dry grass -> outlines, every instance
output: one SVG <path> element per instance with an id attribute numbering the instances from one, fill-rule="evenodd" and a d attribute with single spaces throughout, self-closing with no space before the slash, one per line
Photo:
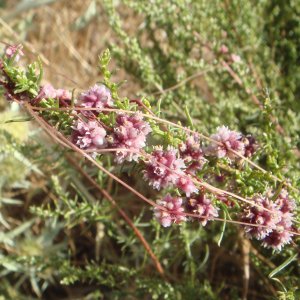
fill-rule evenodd
<path id="1" fill-rule="evenodd" d="M 101 78 L 97 68 L 98 56 L 102 51 L 108 47 L 108 43 L 114 42 L 114 35 L 108 24 L 106 17 L 101 5 L 97 5 L 97 14 L 83 29 L 75 29 L 74 24 L 86 11 L 92 1 L 72 0 L 61 0 L 54 3 L 33 8 L 18 13 L 18 1 L 9 1 L 9 5 L 0 12 L 2 26 L 0 28 L 1 41 L 12 44 L 17 43 L 23 43 L 26 48 L 26 54 L 31 53 L 28 59 L 32 60 L 36 58 L 37 54 L 42 56 L 45 67 L 45 73 L 44 80 L 50 82 L 57 88 L 62 87 L 73 89 L 84 89 L 102 79 Z M 138 91 L 138 85 L 131 80 L 128 80 L 123 93 L 132 96 Z M 128 77 L 123 70 L 118 70 L 115 80 L 120 81 L 124 80 Z M 115 69 L 113 61 L 111 65 Z"/>

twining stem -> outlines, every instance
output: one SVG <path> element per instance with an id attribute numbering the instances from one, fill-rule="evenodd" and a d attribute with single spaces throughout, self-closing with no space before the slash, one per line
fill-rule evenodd
<path id="1" fill-rule="evenodd" d="M 276 213 L 262 206 L 257 204 L 252 201 L 230 192 L 215 187 L 205 182 L 201 181 L 195 177 L 188 177 L 190 176 L 184 174 L 180 174 L 178 171 L 174 170 L 163 164 L 157 161 L 156 163 L 161 166 L 165 168 L 169 171 L 186 179 L 190 179 L 197 186 L 201 186 L 205 188 L 211 192 L 216 194 L 219 195 L 227 195 L 256 207 L 269 212 L 272 213 Z M 121 148 L 111 148 L 107 149 L 102 149 L 92 150 L 94 149 L 87 150 L 83 150 L 87 153 L 96 153 L 94 152 L 101 153 L 124 151 L 141 155 L 142 157 L 146 159 L 150 159 L 152 158 L 151 154 L 149 154 L 143 151 L 136 151 L 131 149 Z"/>
<path id="2" fill-rule="evenodd" d="M 76 152 L 80 154 L 88 160 L 103 172 L 122 185 L 127 189 L 152 206 L 160 209 L 167 212 L 166 208 L 156 204 L 155 202 L 147 198 L 143 195 L 130 186 L 122 180 L 110 172 L 100 164 L 87 153 L 83 150 L 79 148 L 71 142 L 59 132 L 58 132 L 54 129 L 35 113 L 31 106 L 27 103 L 25 103 L 25 107 L 30 115 L 32 115 L 42 126 L 52 137 L 55 136 L 55 133 L 50 134 L 49 131 L 56 131 L 56 135 L 55 140 L 62 144 L 67 146 Z M 255 224 L 227 219 L 226 222 L 236 224 L 247 226 L 257 227 L 264 228 L 269 228 L 265 225 Z M 199 219 L 206 219 L 208 218 L 204 216 L 200 216 L 196 214 L 188 213 L 182 213 L 182 215 L 191 217 Z M 224 222 L 225 220 L 221 218 L 213 217 L 208 219 L 212 220 Z M 300 233 L 292 231 L 286 230 L 286 231 L 295 235 L 300 236 Z"/>
<path id="3" fill-rule="evenodd" d="M 213 193 L 221 195 L 225 194 L 247 203 L 253 206 L 258 207 L 271 213 L 275 213 L 266 208 L 259 205 L 253 202 L 233 193 L 214 187 L 207 183 L 192 178 L 193 183 L 204 187 Z M 139 197 L 154 207 L 156 204 L 152 200 L 148 199 L 131 187 L 125 183 L 121 183 L 119 178 L 114 175 L 108 171 L 102 166 L 97 162 L 93 160 L 99 168 L 106 170 L 105 172 L 112 178 L 117 181 L 137 195 Z M 42 119 L 36 116 L 31 105 L 25 102 L 25 106 L 32 111 L 33 115 L 37 121 L 44 127 L 42 128 L 48 127 L 51 136 L 55 135 L 55 140 L 57 140 L 57 136 L 52 132 L 52 127 L 46 122 Z M 92 159 L 86 152 L 86 151 L 81 149 L 77 147 L 67 139 L 59 132 L 56 133 L 60 135 L 60 140 L 63 139 L 63 145 L 74 150 L 74 148 L 81 152 L 86 156 L 87 155 L 88 159 Z M 151 157 L 151 156 L 143 151 L 142 155 L 146 157 L 146 156 Z M 176 173 L 177 172 L 171 169 L 164 165 L 169 171 Z M 191 178 L 185 175 L 183 176 L 189 179 Z M 120 149 L 116 149 L 116 151 L 120 151 Z M 97 152 L 101 152 L 101 150 L 97 150 Z M 43 124 L 43 122 L 46 123 L 47 124 Z M 134 152 L 132 150 L 131 150 L 129 151 Z"/>
<path id="4" fill-rule="evenodd" d="M 221 143 L 202 134 L 198 132 L 167 120 L 162 119 L 151 114 L 140 113 L 143 117 L 152 119 L 162 123 L 168 124 L 168 125 L 179 128 L 189 133 L 195 134 L 200 137 L 210 142 L 220 145 L 222 145 Z M 286 179 L 281 179 L 274 175 L 269 173 L 269 172 L 250 160 L 250 159 L 246 157 L 232 149 L 227 150 L 233 153 L 244 161 L 245 161 L 255 168 L 261 171 L 262 173 L 267 174 L 275 181 L 281 182 L 288 187 L 295 191 L 299 193 L 299 190 L 286 181 Z M 61 108 L 47 108 L 35 107 L 31 106 L 33 110 L 42 111 L 52 110 L 57 111 L 88 111 L 99 110 L 99 108 L 84 108 L 80 107 L 72 108 L 65 107 Z M 128 110 L 108 108 L 104 108 L 100 111 L 109 112 L 120 112 L 130 114 L 134 114 L 137 112 Z"/>

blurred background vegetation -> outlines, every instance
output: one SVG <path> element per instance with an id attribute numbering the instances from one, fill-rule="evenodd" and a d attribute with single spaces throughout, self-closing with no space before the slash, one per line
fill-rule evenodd
<path id="1" fill-rule="evenodd" d="M 83 0 L 0 0 L 0 41 L 12 44 L 23 43 L 26 55 L 25 60 L 31 61 L 40 56 L 44 66 L 44 83 L 50 82 L 57 88 L 84 90 L 101 79 L 98 67 L 98 55 L 109 47 L 113 58 L 110 67 L 114 72 L 114 80 L 121 83 L 120 94 L 133 99 L 146 96 L 153 107 L 159 107 L 160 116 L 186 125 L 189 118 L 198 131 L 209 134 L 219 125 L 225 124 L 246 134 L 251 133 L 257 138 L 261 146 L 259 163 L 276 175 L 285 175 L 299 189 L 300 47 L 300 2 L 296 0 L 211 0 L 170 0 L 139 0 L 135 1 Z M 34 122 L 28 121 L 18 106 L 10 103 L 1 95 L 0 105 L 0 299 L 283 299 L 300 299 L 298 249 L 296 243 L 278 254 L 262 248 L 254 242 L 245 240 L 239 227 L 213 223 L 205 227 L 185 226 L 162 229 L 151 219 L 152 212 L 131 194 L 85 162 L 70 157 L 67 152 L 47 138 Z M 113 196 L 143 234 L 165 270 L 163 278 L 155 269 L 152 261 L 132 230 L 120 216 L 119 212 L 91 182 L 90 176 Z M 111 170 L 149 197 L 155 197 L 152 191 L 144 187 L 136 176 L 121 167 L 111 166 Z M 241 185 L 248 188 L 260 189 L 246 177 L 241 179 Z"/>

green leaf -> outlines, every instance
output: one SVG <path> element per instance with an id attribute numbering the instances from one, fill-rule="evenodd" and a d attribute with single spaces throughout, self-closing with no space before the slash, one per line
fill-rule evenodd
<path id="1" fill-rule="evenodd" d="M 23 203 L 23 201 L 16 199 L 10 198 L 6 198 L 0 197 L 0 203 L 6 204 L 9 205 L 22 205 Z"/>
<path id="2" fill-rule="evenodd" d="M 199 270 L 203 268 L 206 264 L 209 258 L 210 253 L 208 244 L 206 244 L 205 247 L 205 255 L 203 260 L 199 266 L 198 268 Z"/>
<path id="3" fill-rule="evenodd" d="M 191 129 L 194 129 L 193 121 L 191 117 L 189 112 L 188 107 L 189 106 L 185 105 L 185 112 L 188 122 L 189 125 Z"/>
<path id="4" fill-rule="evenodd" d="M 225 211 L 223 211 L 223 217 L 225 221 L 224 221 L 222 225 L 222 229 L 221 232 L 220 237 L 217 243 L 220 248 L 220 246 L 225 232 L 227 221 L 226 223 L 227 217 L 227 215 Z"/>
<path id="5" fill-rule="evenodd" d="M 294 254 L 279 266 L 271 272 L 268 276 L 268 277 L 272 279 L 274 276 L 286 267 L 297 258 L 298 254 Z"/>
<path id="6" fill-rule="evenodd" d="M 35 221 L 34 219 L 28 221 L 24 223 L 23 223 L 19 226 L 14 229 L 7 234 L 8 237 L 12 239 L 26 231 L 32 226 Z"/>

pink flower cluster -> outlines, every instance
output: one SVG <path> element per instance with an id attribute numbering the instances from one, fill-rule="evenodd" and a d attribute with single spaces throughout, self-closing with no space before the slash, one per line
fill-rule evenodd
<path id="1" fill-rule="evenodd" d="M 185 213 L 183 206 L 183 198 L 173 197 L 169 194 L 161 200 L 157 200 L 156 204 L 159 205 L 154 208 L 154 215 L 157 220 L 162 226 L 167 227 L 174 223 L 178 224 L 184 221 L 188 220 Z M 216 207 L 215 208 L 210 199 L 204 194 L 200 194 L 193 198 L 187 199 L 186 204 L 188 212 L 195 214 L 199 216 L 199 222 L 204 226 L 206 225 L 208 220 L 211 220 L 218 217 L 218 211 Z"/>
<path id="2" fill-rule="evenodd" d="M 79 119 L 80 120 L 77 120 L 73 127 L 72 140 L 74 144 L 75 144 L 82 149 L 92 149 L 103 148 L 107 145 L 106 138 L 106 130 L 102 127 L 95 121 L 91 121 L 85 122 Z"/>
<path id="3" fill-rule="evenodd" d="M 56 89 L 50 84 L 45 84 L 40 90 L 38 96 L 32 101 L 37 102 L 43 99 L 50 99 L 48 98 L 56 99 L 64 101 L 70 101 L 72 97 L 71 93 L 68 91 L 64 89 Z"/>
<path id="4" fill-rule="evenodd" d="M 230 53 L 229 48 L 224 44 L 223 43 L 219 49 L 219 53 L 223 55 L 228 57 L 230 61 L 230 62 L 235 63 L 241 63 L 242 60 L 240 56 L 234 53 Z"/>
<path id="5" fill-rule="evenodd" d="M 266 248 L 267 247 L 279 250 L 286 244 L 288 244 L 291 242 L 293 234 L 290 232 L 293 231 L 293 217 L 294 216 L 293 212 L 296 207 L 295 201 L 289 197 L 287 190 L 282 190 L 277 199 L 275 203 L 276 203 L 277 209 L 280 213 L 280 217 L 281 217 L 280 221 L 276 224 L 276 228 L 264 239 L 263 244 Z"/>
<path id="6" fill-rule="evenodd" d="M 256 140 L 251 136 L 243 137 L 241 133 L 231 130 L 225 126 L 217 127 L 217 132 L 210 136 L 211 141 L 207 147 L 203 148 L 198 135 L 187 135 L 186 140 L 179 143 L 178 149 L 169 145 L 164 151 L 163 146 L 156 146 L 152 153 L 145 155 L 143 175 L 152 187 L 158 190 L 166 188 L 177 189 L 176 193 L 185 193 L 185 198 L 168 195 L 157 201 L 154 210 L 154 216 L 162 226 L 169 227 L 173 223 L 178 224 L 188 220 L 185 210 L 199 217 L 199 221 L 204 227 L 210 221 L 218 217 L 218 209 L 201 188 L 201 194 L 194 183 L 200 183 L 197 178 L 207 161 L 206 156 L 235 160 L 241 155 L 248 157 L 252 156 L 257 148 Z M 113 108 L 116 104 L 109 88 L 102 84 L 96 84 L 79 95 L 76 108 L 71 107 L 72 115 L 76 117 L 73 123 L 71 137 L 72 142 L 79 148 L 95 154 L 97 150 L 110 147 L 115 148 L 115 161 L 119 163 L 137 161 L 143 152 L 148 134 L 152 131 L 149 123 L 143 120 L 143 115 L 137 112 L 133 114 L 116 113 L 110 114 L 104 112 L 104 108 Z M 277 195 L 270 193 L 266 196 L 258 195 L 253 197 L 252 204 L 245 208 L 240 216 L 247 237 L 262 240 L 263 246 L 279 250 L 286 244 L 291 242 L 293 234 L 293 212 L 296 208 L 295 201 L 291 198 L 286 190 L 282 190 L 274 201 L 272 199 Z M 33 105 L 44 99 L 53 99 L 58 100 L 60 106 L 70 106 L 72 96 L 69 90 L 56 89 L 49 83 L 40 88 L 38 95 L 31 101 Z M 22 45 L 8 46 L 5 51 L 5 58 L 17 61 L 23 56 Z M 222 45 L 219 52 L 232 63 L 240 63 L 241 59 L 238 55 L 231 53 L 226 45 Z M 227 170 L 222 174 L 209 174 L 203 179 L 217 181 L 221 184 L 227 184 L 224 179 Z M 233 205 L 229 197 L 219 194 L 215 198 L 229 206 Z M 2 83 L 7 90 L 11 80 Z M 178 135 L 173 141 L 177 142 Z M 81 108 L 87 108 L 86 112 Z M 2 68 L 4 63 L 0 62 Z"/>
<path id="7" fill-rule="evenodd" d="M 217 128 L 217 133 L 210 136 L 214 141 L 206 149 L 202 148 L 199 137 L 195 135 L 187 136 L 186 141 L 180 143 L 177 149 L 171 146 L 164 150 L 162 146 L 156 146 L 153 151 L 145 160 L 144 177 L 154 189 L 177 188 L 184 192 L 187 198 L 187 207 L 190 212 L 199 215 L 200 223 L 204 226 L 210 220 L 218 216 L 218 210 L 212 203 L 210 199 L 203 194 L 198 195 L 198 190 L 192 178 L 203 166 L 206 162 L 205 155 L 213 155 L 219 158 L 226 157 L 233 159 L 237 157 L 231 150 L 244 154 L 246 145 L 250 147 L 248 152 L 252 151 L 250 139 L 246 144 L 240 133 L 229 130 L 226 126 Z M 122 113 L 116 115 L 115 123 L 110 134 L 95 120 L 89 120 L 89 116 L 95 118 L 95 112 L 91 115 L 80 113 L 86 118 L 86 122 L 80 119 L 74 123 L 72 137 L 73 142 L 82 149 L 96 149 L 108 147 L 117 148 L 115 159 L 117 163 L 137 161 L 143 149 L 146 145 L 146 139 L 151 130 L 149 123 L 143 120 L 142 114 L 138 113 L 130 115 Z M 187 220 L 184 214 L 183 199 L 179 197 L 173 197 L 168 193 L 163 199 L 157 201 L 158 206 L 154 210 L 154 214 L 157 220 L 165 227 L 169 226 L 173 223 L 180 223 Z M 96 113 L 107 107 L 113 107 L 114 103 L 109 90 L 103 85 L 96 85 L 80 95 L 79 105 L 83 107 L 100 109 Z M 266 237 L 275 227 L 279 220 L 274 221 L 274 216 L 263 211 L 255 210 L 251 208 L 247 217 L 254 223 L 267 224 L 269 229 L 257 227 L 249 227 L 248 234 L 261 238 Z M 56 97 L 58 91 L 49 86 L 45 86 L 42 91 L 46 97 Z M 266 207 L 271 204 L 266 200 Z"/>
<path id="8" fill-rule="evenodd" d="M 157 220 L 163 227 L 167 227 L 171 226 L 172 222 L 178 224 L 184 221 L 186 221 L 186 218 L 183 213 L 184 213 L 183 202 L 182 198 L 177 197 L 173 197 L 169 194 L 168 194 L 161 200 L 157 200 L 156 204 L 162 207 L 163 208 L 157 207 L 154 208 L 154 215 Z"/>
<path id="9" fill-rule="evenodd" d="M 163 150 L 162 146 L 157 146 L 152 153 L 150 158 L 145 162 L 146 166 L 144 173 L 144 179 L 148 180 L 150 185 L 154 188 L 158 190 L 168 187 L 172 186 L 176 186 L 185 192 L 188 197 L 192 193 L 197 193 L 198 191 L 192 180 L 190 176 L 184 172 L 186 168 L 186 166 L 182 158 L 178 158 L 178 150 L 170 146 L 168 146 L 167 150 Z"/>
<path id="10" fill-rule="evenodd" d="M 106 135 L 105 129 L 95 121 L 89 121 L 86 123 L 79 121 L 73 126 L 73 132 L 72 137 L 74 143 L 85 149 L 104 147 L 109 146 L 113 148 L 120 148 L 120 151 L 116 151 L 115 159 L 117 163 L 122 163 L 125 161 L 137 161 L 140 156 L 140 150 L 146 146 L 146 139 L 151 130 L 149 123 L 144 121 L 142 116 L 139 112 L 132 115 L 122 114 L 117 114 L 115 123 L 112 129 L 112 134 Z M 78 103 L 80 107 L 91 108 L 97 108 L 97 111 L 81 111 L 81 115 L 86 119 L 94 119 L 103 108 L 110 108 L 114 106 L 114 102 L 112 98 L 110 90 L 106 86 L 96 84 L 85 92 L 80 94 Z M 96 143 L 94 140 L 93 135 L 96 135 Z"/>
<path id="11" fill-rule="evenodd" d="M 203 166 L 207 161 L 204 157 L 204 153 L 201 146 L 199 138 L 197 135 L 192 135 L 187 137 L 186 141 L 181 143 L 179 146 L 179 152 L 180 156 L 184 161 L 187 167 L 185 171 L 189 174 L 195 175 L 196 171 L 201 170 Z"/>
<path id="12" fill-rule="evenodd" d="M 296 204 L 294 199 L 291 199 L 287 191 L 288 190 L 282 189 L 276 201 L 276 203 L 280 211 L 286 216 L 292 217 L 291 216 L 292 212 L 296 209 Z"/>
<path id="13" fill-rule="evenodd" d="M 276 210 L 276 204 L 267 198 L 261 195 L 257 195 L 252 199 L 254 204 L 258 205 L 256 206 L 247 207 L 244 212 L 241 219 L 242 221 L 251 224 L 258 225 L 260 226 L 245 226 L 245 231 L 248 238 L 264 239 L 276 226 L 276 224 L 280 221 L 280 217 Z"/>
<path id="14" fill-rule="evenodd" d="M 292 233 L 293 210 L 295 209 L 295 204 L 294 200 L 290 198 L 286 190 L 282 190 L 275 202 L 271 201 L 268 197 L 263 197 L 262 195 L 258 195 L 253 198 L 254 203 L 261 207 L 254 206 L 246 208 L 243 213 L 241 219 L 244 223 L 245 222 L 250 224 L 244 226 L 247 237 L 262 240 L 264 246 L 278 250 L 280 250 L 286 244 L 291 243 Z"/>
<path id="15" fill-rule="evenodd" d="M 242 140 L 242 136 L 239 132 L 229 130 L 229 128 L 225 126 L 217 127 L 217 132 L 209 137 L 216 142 L 211 142 L 209 146 L 205 150 L 206 154 L 211 156 L 215 156 L 219 158 L 227 157 L 231 159 L 234 159 L 238 156 L 230 150 L 233 150 L 242 155 L 245 153 L 245 146 Z"/>
<path id="16" fill-rule="evenodd" d="M 199 221 L 204 227 L 207 223 L 207 221 L 212 219 L 218 217 L 218 209 L 214 206 L 209 198 L 204 194 L 199 194 L 201 195 L 198 195 L 194 198 L 189 199 L 188 203 L 188 207 L 192 212 L 193 213 L 199 215 Z"/>
<path id="17" fill-rule="evenodd" d="M 147 122 L 143 121 L 143 116 L 139 113 L 133 114 L 135 115 L 118 114 L 116 118 L 116 123 L 113 132 L 111 145 L 115 148 L 126 149 L 116 152 L 116 163 L 122 163 L 126 160 L 130 162 L 132 160 L 136 161 L 140 155 L 140 150 L 146 146 L 146 140 L 147 136 L 151 131 L 151 127 Z"/>
<path id="18" fill-rule="evenodd" d="M 256 151 L 258 147 L 258 145 L 255 139 L 252 135 L 248 135 L 244 137 L 243 140 L 245 151 L 244 156 L 247 157 L 251 157 Z"/>
<path id="19" fill-rule="evenodd" d="M 158 190 L 169 187 L 176 187 L 185 193 L 187 197 L 198 192 L 193 179 L 197 171 L 201 170 L 207 161 L 203 155 L 212 155 L 220 158 L 227 157 L 231 159 L 236 158 L 236 154 L 231 151 L 233 150 L 241 154 L 245 154 L 245 146 L 248 146 L 248 154 L 249 156 L 253 154 L 256 148 L 254 147 L 255 141 L 245 138 L 243 139 L 241 134 L 237 132 L 229 130 L 227 127 L 223 126 L 217 129 L 217 133 L 211 136 L 212 141 L 206 148 L 202 148 L 199 137 L 196 134 L 187 136 L 186 141 L 179 143 L 178 150 L 170 146 L 164 151 L 162 146 L 156 146 L 149 159 L 147 159 L 145 163 L 146 167 L 144 171 L 144 179 L 148 181 L 153 188 Z"/>
<path id="20" fill-rule="evenodd" d="M 90 108 L 98 108 L 100 109 L 95 112 L 99 112 L 104 108 L 110 108 L 114 106 L 114 102 L 112 98 L 110 90 L 104 85 L 102 84 L 100 85 L 96 84 L 88 90 L 80 94 L 79 99 L 79 105 L 83 107 Z"/>
<path id="21" fill-rule="evenodd" d="M 240 56 L 236 54 L 231 54 L 230 57 L 233 63 L 241 63 L 242 60 Z"/>
<path id="22" fill-rule="evenodd" d="M 222 44 L 219 50 L 220 53 L 223 54 L 227 54 L 229 51 L 228 47 L 224 44 Z"/>
<path id="23" fill-rule="evenodd" d="M 167 187 L 171 185 L 175 185 L 178 180 L 184 173 L 183 171 L 185 167 L 184 161 L 180 158 L 177 157 L 177 150 L 170 146 L 164 151 L 162 146 L 157 146 L 152 153 L 150 158 L 146 162 L 146 168 L 144 172 L 144 178 L 149 181 L 149 184 L 155 189 L 159 190 L 163 188 Z"/>
<path id="24" fill-rule="evenodd" d="M 20 57 L 24 56 L 23 50 L 22 52 L 23 47 L 20 43 L 19 45 L 11 45 L 6 47 L 5 52 L 5 56 L 10 59 L 14 57 L 16 62 L 18 62 L 20 58 Z"/>

